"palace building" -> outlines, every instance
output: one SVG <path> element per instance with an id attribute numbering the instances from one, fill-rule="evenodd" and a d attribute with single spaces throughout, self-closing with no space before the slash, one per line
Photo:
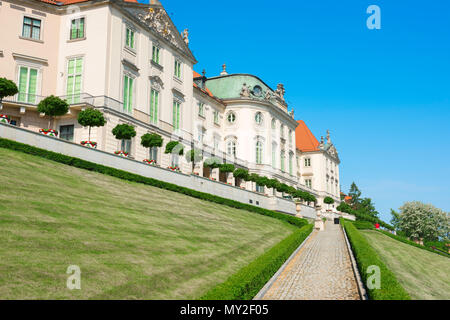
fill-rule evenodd
<path id="1" fill-rule="evenodd" d="M 175 166 L 189 174 L 193 169 L 183 156 L 164 153 L 164 146 L 171 141 L 179 141 L 188 150 L 194 147 L 203 150 L 206 159 L 212 157 L 269 178 L 275 178 L 287 185 L 313 193 L 321 203 L 327 195 L 339 203 L 339 157 L 328 133 L 325 141 L 318 141 L 303 121 L 296 121 L 284 98 L 286 93 L 282 83 L 273 89 L 257 76 L 248 74 L 228 74 L 225 64 L 220 75 L 207 77 L 192 70 L 197 61 L 189 48 L 189 35 L 187 29 L 180 33 L 158 0 L 144 5 L 133 0 L 105 0 L 101 1 L 69 0 L 1 0 L 0 5 L 0 22 L 2 30 L 9 30 L 0 34 L 0 76 L 13 80 L 19 88 L 19 94 L 4 99 L 0 112 L 9 116 L 13 125 L 35 131 L 52 126 L 59 131 L 59 138 L 77 143 L 88 138 L 88 130 L 77 123 L 77 113 L 87 108 L 96 108 L 104 113 L 107 123 L 104 127 L 92 128 L 91 140 L 96 141 L 98 149 L 112 153 L 118 150 L 128 151 L 135 160 L 153 159 L 162 167 Z M 51 94 L 66 100 L 71 105 L 68 113 L 49 125 L 49 118 L 37 112 L 37 104 Z M 216 179 L 267 194 L 263 187 L 255 186 L 250 182 L 237 182 L 229 175 L 221 175 L 218 169 L 211 172 L 200 163 L 195 168 L 196 174 L 203 176 L 213 175 Z M 138 134 L 131 140 L 117 141 L 110 131 L 121 122 L 132 125 Z M 140 145 L 140 137 L 146 133 L 158 133 L 164 140 L 163 148 L 149 150 Z"/>

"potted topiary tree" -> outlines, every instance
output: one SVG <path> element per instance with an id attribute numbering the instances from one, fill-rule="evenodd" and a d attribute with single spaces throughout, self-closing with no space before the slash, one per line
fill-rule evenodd
<path id="1" fill-rule="evenodd" d="M 88 141 L 81 141 L 81 145 L 86 146 L 92 148 L 96 148 L 98 143 L 91 141 L 90 137 L 91 133 L 91 127 L 101 127 L 105 125 L 106 121 L 103 115 L 103 113 L 98 110 L 89 108 L 82 111 L 78 114 L 78 123 L 84 127 L 89 127 Z"/>
<path id="2" fill-rule="evenodd" d="M 163 138 L 159 135 L 155 133 L 145 133 L 141 138 L 141 145 L 146 148 L 150 148 L 149 149 L 162 147 L 163 143 Z M 151 165 L 156 165 L 156 155 L 152 155 L 151 159 L 144 159 L 143 162 L 148 164 Z"/>
<path id="3" fill-rule="evenodd" d="M 235 171 L 235 166 L 232 164 L 221 164 L 219 168 L 220 173 L 224 174 L 225 175 L 226 183 L 230 185 L 232 185 L 233 184 L 228 182 L 229 177 L 230 179 L 229 174 Z"/>
<path id="4" fill-rule="evenodd" d="M 184 153 L 184 146 L 178 141 L 171 141 L 166 144 L 165 154 L 172 154 L 172 165 L 167 168 L 170 170 L 179 172 L 180 171 L 181 171 L 178 163 L 174 163 L 174 159 L 178 159 L 178 156 L 182 156 Z"/>
<path id="5" fill-rule="evenodd" d="M 203 160 L 203 154 L 201 150 L 197 149 L 193 149 L 186 153 L 186 158 L 187 162 L 192 163 L 192 174 L 194 174 L 195 166 L 195 164 Z"/>
<path id="6" fill-rule="evenodd" d="M 126 141 L 131 141 L 132 138 L 136 136 L 136 132 L 133 126 L 132 126 L 128 124 L 120 124 L 113 128 L 112 133 L 115 137 L 116 139 L 121 140 L 122 140 L 121 150 L 115 152 L 116 155 L 124 157 L 129 157 L 130 150 L 126 146 Z M 128 150 L 123 150 L 123 149 L 127 149 Z"/>
<path id="7" fill-rule="evenodd" d="M 12 96 L 18 93 L 18 89 L 15 83 L 12 81 L 5 78 L 0 78 L 0 110 L 1 110 L 3 106 L 2 104 L 3 98 L 8 96 Z M 10 118 L 6 115 L 0 114 L 0 122 L 9 124 L 10 120 Z"/>
<path id="8" fill-rule="evenodd" d="M 220 168 L 220 167 L 222 164 L 220 159 L 215 157 L 212 157 L 204 161 L 204 168 L 208 168 L 211 170 L 210 172 L 211 174 L 213 169 Z M 211 176 L 208 178 L 216 182 L 216 178 L 211 178 Z"/>
<path id="9" fill-rule="evenodd" d="M 40 129 L 40 133 L 45 135 L 57 137 L 59 132 L 55 129 L 54 130 L 55 124 L 55 117 L 64 115 L 69 111 L 69 106 L 67 102 L 55 96 L 51 95 L 40 101 L 37 107 L 37 111 L 44 114 L 49 117 L 49 123 L 48 127 L 52 129 Z"/>
<path id="10" fill-rule="evenodd" d="M 324 198 L 324 203 L 328 205 L 328 210 L 326 211 L 330 211 L 329 206 L 330 205 L 334 203 L 335 202 L 333 198 L 332 200 L 332 198 L 327 196 L 327 197 Z"/>
<path id="11" fill-rule="evenodd" d="M 259 175 L 255 173 L 251 173 L 249 176 L 249 181 L 253 182 L 255 183 L 255 187 L 254 189 L 252 184 L 252 190 L 255 190 L 256 192 L 256 188 L 257 182 L 260 177 Z"/>
<path id="12" fill-rule="evenodd" d="M 237 179 L 247 181 L 249 181 L 249 174 L 247 170 L 241 168 L 237 168 L 233 173 L 234 178 Z M 246 189 L 244 187 L 240 186 L 242 189 Z"/>

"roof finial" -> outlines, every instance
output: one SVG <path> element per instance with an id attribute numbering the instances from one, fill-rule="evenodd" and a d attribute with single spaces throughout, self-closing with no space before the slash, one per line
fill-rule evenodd
<path id="1" fill-rule="evenodd" d="M 324 143 L 324 138 L 325 137 L 321 136 L 320 147 L 321 149 L 323 147 Z"/>
<path id="2" fill-rule="evenodd" d="M 203 77 L 207 76 L 206 75 L 206 71 L 204 68 L 202 72 Z"/>
<path id="3" fill-rule="evenodd" d="M 226 72 L 226 67 L 227 67 L 225 63 L 222 65 L 223 70 L 220 74 L 221 76 L 225 76 L 228 75 L 227 70 Z"/>
<path id="4" fill-rule="evenodd" d="M 328 131 L 327 129 L 327 144 L 331 144 L 330 133 L 329 129 Z"/>
<path id="5" fill-rule="evenodd" d="M 188 29 L 184 29 L 184 30 L 181 35 L 182 35 L 183 39 L 187 46 L 188 44 L 189 46 L 189 33 Z"/>

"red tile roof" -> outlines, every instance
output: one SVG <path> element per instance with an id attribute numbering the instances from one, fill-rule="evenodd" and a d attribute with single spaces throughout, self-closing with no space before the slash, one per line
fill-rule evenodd
<path id="1" fill-rule="evenodd" d="M 211 97 L 215 97 L 214 96 L 210 90 L 206 87 L 204 88 L 206 89 L 203 89 L 199 87 L 198 86 L 195 82 L 193 83 L 194 87 L 199 89 Z M 193 71 L 193 79 L 202 77 L 202 75 L 201 75 L 195 71 Z"/>
<path id="2" fill-rule="evenodd" d="M 319 151 L 319 142 L 312 133 L 303 120 L 299 120 L 298 122 L 297 120 L 298 125 L 295 132 L 296 138 L 296 148 L 303 152 L 315 151 Z"/>

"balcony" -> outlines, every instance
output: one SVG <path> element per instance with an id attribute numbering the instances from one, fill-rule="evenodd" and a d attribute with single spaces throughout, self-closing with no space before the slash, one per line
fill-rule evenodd
<path id="1" fill-rule="evenodd" d="M 3 99 L 3 103 L 12 106 L 16 106 L 21 108 L 21 113 L 23 113 L 27 110 L 37 111 L 37 106 L 46 96 L 31 94 L 23 93 L 19 93 L 11 97 L 7 97 Z M 93 105 L 94 98 L 92 95 L 85 93 L 80 93 L 80 94 L 61 96 L 58 97 L 67 101 L 71 109 L 76 110 L 80 110 L 85 107 Z M 0 111 L 2 108 L 0 106 Z"/>

